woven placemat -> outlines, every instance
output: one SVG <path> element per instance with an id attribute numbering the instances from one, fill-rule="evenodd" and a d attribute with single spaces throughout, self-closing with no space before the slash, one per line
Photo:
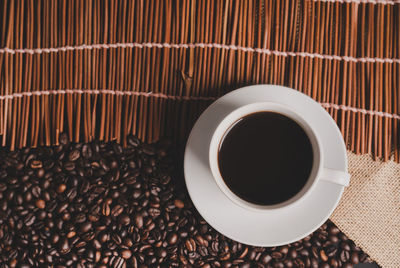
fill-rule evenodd
<path id="1" fill-rule="evenodd" d="M 399 132 L 400 22 L 400 3 L 394 1 L 360 0 L 266 1 L 216 1 L 196 0 L 116 1 L 3 1 L 0 6 L 0 143 L 12 149 L 18 147 L 57 144 L 59 132 L 67 131 L 74 141 L 95 139 L 124 141 L 129 132 L 151 143 L 166 135 L 178 140 L 184 140 L 198 115 L 217 97 L 240 86 L 259 83 L 279 84 L 294 88 L 310 96 L 322 104 L 338 123 L 349 149 L 357 153 L 366 153 L 388 160 L 394 148 L 394 160 L 399 161 Z"/>

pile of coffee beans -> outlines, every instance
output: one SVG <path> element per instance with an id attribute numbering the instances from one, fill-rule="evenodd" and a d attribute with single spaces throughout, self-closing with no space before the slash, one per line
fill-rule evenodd
<path id="1" fill-rule="evenodd" d="M 116 143 L 93 142 L 89 143 L 70 143 L 67 135 L 61 134 L 59 146 L 17 150 L 13 152 L 4 149 L 0 149 L 0 267 L 185 267 L 350 267 L 360 262 L 370 262 L 369 257 L 329 221 L 313 234 L 298 242 L 285 246 L 271 248 L 251 247 L 228 239 L 211 228 L 196 211 L 182 185 L 182 178 L 173 175 L 172 168 L 174 161 L 169 156 L 167 141 L 151 145 L 141 143 L 136 137 L 129 137 L 126 149 Z"/>

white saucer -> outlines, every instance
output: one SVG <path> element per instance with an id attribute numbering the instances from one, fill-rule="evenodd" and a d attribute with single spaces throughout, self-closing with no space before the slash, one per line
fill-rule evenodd
<path id="1" fill-rule="evenodd" d="M 209 147 L 212 135 L 219 122 L 228 114 L 239 107 L 256 102 L 275 102 L 291 106 L 319 131 L 324 154 L 324 167 L 347 172 L 347 158 L 345 145 L 341 134 L 335 122 L 331 117 L 319 104 L 309 97 L 297 91 L 284 87 L 272 85 L 257 85 L 242 88 L 227 94 L 220 98 L 207 108 L 198 120 L 192 130 L 187 143 L 184 159 L 184 170 L 186 183 L 190 197 L 198 211 L 209 224 L 218 231 L 231 239 L 247 244 L 257 246 L 277 246 L 287 244 L 301 239 L 314 231 L 326 221 L 337 205 L 344 190 L 344 186 L 321 180 L 308 196 L 284 211 L 274 211 L 260 212 L 247 210 L 231 201 L 220 189 L 213 178 L 208 161 Z"/>

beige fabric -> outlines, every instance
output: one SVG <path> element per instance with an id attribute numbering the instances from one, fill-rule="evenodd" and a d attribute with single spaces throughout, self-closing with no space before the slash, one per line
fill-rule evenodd
<path id="1" fill-rule="evenodd" d="M 335 211 L 331 218 L 337 226 L 378 263 L 383 267 L 396 268 L 400 267 L 400 164 L 391 161 L 384 163 L 377 161 L 373 161 L 370 156 L 366 155 L 360 156 L 352 153 L 348 153 L 349 161 L 349 171 L 352 176 L 350 185 L 345 191 L 339 205 Z"/>

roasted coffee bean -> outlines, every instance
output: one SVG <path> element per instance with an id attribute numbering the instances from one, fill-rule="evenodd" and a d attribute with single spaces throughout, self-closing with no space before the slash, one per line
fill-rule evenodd
<path id="1" fill-rule="evenodd" d="M 130 217 L 129 216 L 125 214 L 121 214 L 118 218 L 119 225 L 120 224 L 124 226 L 129 225 L 130 221 Z"/>
<path id="2" fill-rule="evenodd" d="M 182 209 L 184 207 L 184 203 L 182 201 L 178 199 L 177 198 L 174 202 L 174 205 L 178 208 Z"/>
<path id="3" fill-rule="evenodd" d="M 318 268 L 319 264 L 317 259 L 313 258 L 311 258 L 311 267 L 314 268 Z"/>
<path id="4" fill-rule="evenodd" d="M 172 177 L 171 161 L 166 150 L 157 145 L 143 145 L 137 138 L 129 137 L 125 148 L 114 142 L 70 143 L 67 134 L 62 134 L 59 139 L 60 145 L 52 147 L 29 148 L 12 152 L 0 148 L 0 261 L 11 267 L 29 266 L 36 267 L 176 267 L 184 266 L 191 267 L 312 267 L 325 266 L 338 267 L 371 260 L 357 247 L 330 221 L 321 226 L 316 232 L 300 241 L 284 246 L 270 248 L 252 247 L 235 242 L 216 232 L 198 215 L 179 181 Z"/>
<path id="5" fill-rule="evenodd" d="M 121 256 L 125 259 L 129 259 L 132 255 L 131 251 L 127 249 L 125 251 L 124 249 L 121 253 Z"/>
<path id="6" fill-rule="evenodd" d="M 351 250 L 350 245 L 346 242 L 341 242 L 340 245 L 341 248 L 347 251 L 350 251 Z"/>
<path id="7" fill-rule="evenodd" d="M 61 135 L 60 133 L 59 140 L 60 144 L 65 145 L 67 145 L 69 142 L 69 138 L 67 134 L 66 133 L 62 133 Z"/>
<path id="8" fill-rule="evenodd" d="M 45 170 L 42 168 L 40 168 L 36 170 L 36 174 L 37 178 L 43 178 L 44 174 L 45 174 Z"/>
<path id="9" fill-rule="evenodd" d="M 319 264 L 319 268 L 330 268 L 330 265 L 328 263 L 324 262 L 324 263 Z"/>
<path id="10" fill-rule="evenodd" d="M 338 227 L 332 225 L 329 229 L 329 231 L 328 229 L 329 234 L 334 235 L 338 235 L 340 232 L 339 228 L 336 228 Z"/>
<path id="11" fill-rule="evenodd" d="M 116 218 L 123 212 L 124 208 L 120 205 L 116 205 L 111 211 L 111 215 Z"/>
<path id="12" fill-rule="evenodd" d="M 66 190 L 66 185 L 64 184 L 60 184 L 57 188 L 57 193 L 61 194 L 62 193 Z"/>
<path id="13" fill-rule="evenodd" d="M 44 209 L 46 205 L 45 201 L 41 199 L 37 199 L 39 200 L 36 200 L 35 205 L 36 203 L 36 207 L 38 207 L 40 209 Z"/>
<path id="14" fill-rule="evenodd" d="M 256 252 L 253 250 L 249 250 L 247 256 L 248 259 L 252 261 L 254 260 L 256 256 Z"/>
<path id="15" fill-rule="evenodd" d="M 80 157 L 80 153 L 79 150 L 76 149 L 72 150 L 69 154 L 69 160 L 71 161 L 75 161 Z"/>
<path id="16" fill-rule="evenodd" d="M 288 254 L 289 258 L 294 259 L 296 258 L 298 253 L 297 252 L 295 249 L 291 249 Z"/>
<path id="17" fill-rule="evenodd" d="M 260 261 L 264 264 L 268 264 L 272 259 L 272 257 L 268 254 L 263 254 L 260 259 Z"/>
<path id="18" fill-rule="evenodd" d="M 352 252 L 351 254 L 351 258 L 350 256 L 352 264 L 357 264 L 359 263 L 359 259 L 358 254 L 357 252 Z"/>
<path id="19" fill-rule="evenodd" d="M 77 223 L 81 223 L 85 222 L 87 218 L 85 213 L 79 213 L 75 216 L 74 221 Z"/>
<path id="20" fill-rule="evenodd" d="M 70 172 L 75 170 L 75 163 L 70 161 L 67 162 L 63 164 L 65 165 L 63 166 L 66 171 L 70 171 Z"/>
<path id="21" fill-rule="evenodd" d="M 61 237 L 63 238 L 60 238 L 58 245 L 61 254 L 65 254 L 69 252 L 70 251 L 70 247 L 68 239 L 65 237 Z"/>
<path id="22" fill-rule="evenodd" d="M 92 223 L 89 221 L 87 221 L 80 225 L 79 231 L 82 233 L 85 233 L 91 230 L 92 226 Z"/>
<path id="23" fill-rule="evenodd" d="M 330 267 L 334 267 L 334 268 L 338 267 L 338 261 L 335 259 L 331 259 L 329 265 L 330 263 Z"/>
<path id="24" fill-rule="evenodd" d="M 42 168 L 43 164 L 42 165 L 42 161 L 38 160 L 32 160 L 30 164 L 30 167 L 33 169 L 37 169 Z"/>
<path id="25" fill-rule="evenodd" d="M 58 208 L 57 211 L 59 214 L 60 214 L 65 211 L 68 207 L 69 204 L 66 202 L 62 203 L 61 203 Z"/>
<path id="26" fill-rule="evenodd" d="M 176 243 L 178 239 L 178 237 L 176 233 L 171 233 L 173 234 L 169 234 L 168 239 L 168 243 L 171 245 L 177 244 Z"/>
<path id="27" fill-rule="evenodd" d="M 325 252 L 326 251 L 322 250 L 320 251 L 320 255 L 321 259 L 325 262 L 328 261 L 328 257 Z"/>
<path id="28" fill-rule="evenodd" d="M 284 267 L 290 268 L 294 266 L 294 264 L 292 260 L 290 259 L 286 260 L 283 262 Z"/>
<path id="29" fill-rule="evenodd" d="M 340 254 L 340 260 L 344 263 L 348 261 L 350 257 L 349 251 L 343 250 L 342 250 Z"/>
<path id="30" fill-rule="evenodd" d="M 162 212 L 158 209 L 154 208 L 150 208 L 148 211 L 149 215 L 154 218 L 159 216 L 161 213 Z"/>
<path id="31" fill-rule="evenodd" d="M 303 250 L 300 250 L 299 254 L 303 256 L 304 256 L 308 257 L 309 255 L 309 251 L 305 249 L 301 249 Z"/>
<path id="32" fill-rule="evenodd" d="M 331 241 L 333 243 L 338 243 L 339 242 L 339 238 L 337 236 L 331 235 L 328 237 L 329 241 Z"/>
<path id="33" fill-rule="evenodd" d="M 272 252 L 271 256 L 273 257 L 271 258 L 277 259 L 281 259 L 283 256 L 283 254 L 279 252 Z"/>

